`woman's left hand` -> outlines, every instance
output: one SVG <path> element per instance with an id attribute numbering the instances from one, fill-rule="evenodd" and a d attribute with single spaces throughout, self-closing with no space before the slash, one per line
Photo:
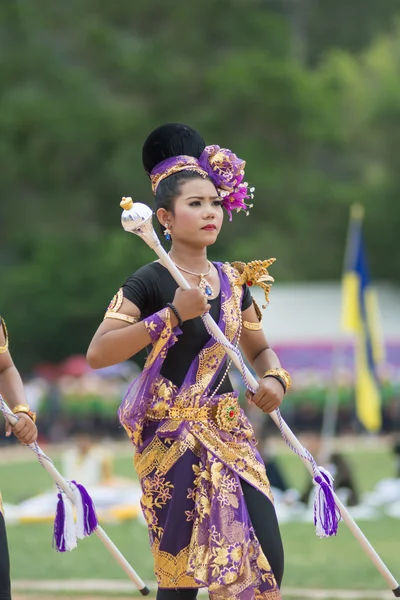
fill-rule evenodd
<path id="1" fill-rule="evenodd" d="M 267 377 L 258 381 L 260 387 L 254 395 L 249 391 L 246 392 L 246 399 L 257 405 L 264 413 L 270 413 L 279 408 L 283 400 L 284 394 L 284 390 L 280 382 L 276 379 L 272 377 Z"/>

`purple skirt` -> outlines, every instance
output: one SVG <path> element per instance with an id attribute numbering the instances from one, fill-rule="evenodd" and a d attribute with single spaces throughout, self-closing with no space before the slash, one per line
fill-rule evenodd
<path id="1" fill-rule="evenodd" d="M 240 483 L 241 477 L 273 501 L 263 462 L 256 448 L 253 430 L 245 414 L 238 406 L 235 394 L 213 397 L 209 417 L 196 419 L 196 414 L 192 412 L 193 420 L 179 419 L 179 411 L 171 417 L 155 398 L 148 412 L 134 462 L 142 487 L 141 506 L 148 526 L 151 548 L 155 564 L 155 574 L 160 588 L 193 588 L 208 587 L 211 599 L 225 598 L 277 600 L 281 598 L 273 573 L 256 537 L 249 518 Z M 230 428 L 214 417 L 219 405 L 228 405 L 227 419 L 232 412 L 230 402 L 237 412 Z M 207 399 L 200 400 L 200 407 Z"/>

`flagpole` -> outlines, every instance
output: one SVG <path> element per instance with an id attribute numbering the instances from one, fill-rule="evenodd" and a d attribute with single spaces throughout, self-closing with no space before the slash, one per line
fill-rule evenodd
<path id="1" fill-rule="evenodd" d="M 321 428 L 321 445 L 319 453 L 319 461 L 323 464 L 328 461 L 334 448 L 333 440 L 336 436 L 337 424 L 339 408 L 339 397 L 337 379 L 338 366 L 340 366 L 343 353 L 343 345 L 341 341 L 337 341 L 334 345 L 332 356 L 331 383 L 326 396 L 326 402 L 324 406 L 322 427 Z M 350 257 L 353 250 L 351 246 L 351 235 L 352 225 L 356 219 L 361 220 L 364 218 L 364 207 L 359 204 L 353 204 L 350 208 L 350 216 L 347 230 L 345 246 L 345 252 L 342 269 L 342 282 L 346 268 L 350 261 Z M 341 317 L 342 319 L 343 310 L 342 306 Z M 340 302 L 343 303 L 343 297 Z"/>

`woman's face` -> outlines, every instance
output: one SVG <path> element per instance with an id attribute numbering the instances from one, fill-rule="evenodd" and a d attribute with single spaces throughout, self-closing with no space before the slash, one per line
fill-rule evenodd
<path id="1" fill-rule="evenodd" d="M 207 179 L 195 178 L 183 182 L 180 187 L 180 194 L 176 197 L 174 207 L 174 214 L 168 213 L 167 223 L 169 223 L 173 242 L 185 243 L 192 246 L 199 247 L 205 247 L 215 243 L 222 226 L 223 220 L 223 211 L 221 200 L 213 183 Z"/>

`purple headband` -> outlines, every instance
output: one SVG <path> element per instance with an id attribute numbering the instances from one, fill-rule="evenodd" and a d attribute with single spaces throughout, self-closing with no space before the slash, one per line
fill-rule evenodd
<path id="1" fill-rule="evenodd" d="M 232 221 L 232 211 L 245 210 L 247 215 L 252 205 L 247 205 L 244 200 L 253 198 L 254 188 L 249 188 L 247 183 L 243 182 L 245 162 L 228 149 L 223 149 L 216 145 L 206 147 L 198 159 L 184 155 L 169 158 L 156 165 L 150 175 L 154 195 L 159 183 L 167 177 L 175 173 L 186 170 L 198 172 L 202 177 L 209 177 L 216 187 L 222 199 L 222 204 Z"/>

